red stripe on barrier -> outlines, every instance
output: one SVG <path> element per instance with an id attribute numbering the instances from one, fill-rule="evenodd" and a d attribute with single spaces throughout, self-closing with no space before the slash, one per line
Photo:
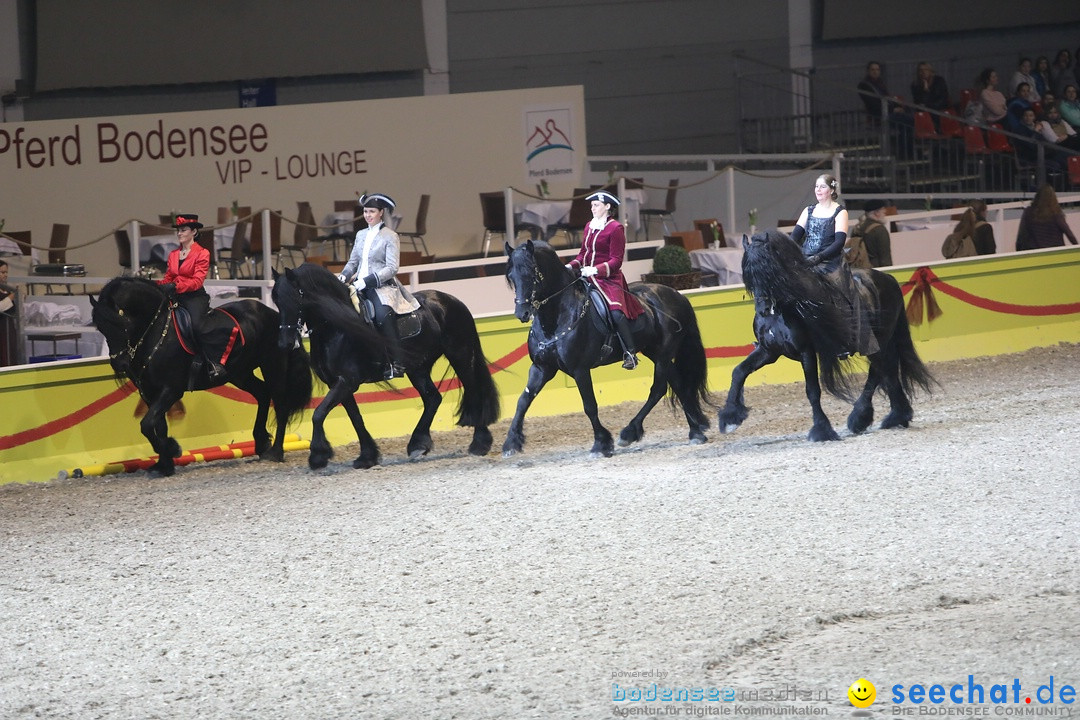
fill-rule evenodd
<path id="1" fill-rule="evenodd" d="M 1043 316 L 1075 314 L 1080 312 L 1080 303 L 1069 303 L 1045 305 L 1024 305 L 999 301 L 975 295 L 940 279 L 929 267 L 919 267 L 909 280 L 902 284 L 902 291 L 905 296 L 917 287 L 922 281 L 957 299 L 979 308 L 999 313 L 1038 317 Z"/>
<path id="2" fill-rule="evenodd" d="M 33 428 L 9 435 L 0 437 L 0 450 L 5 450 L 39 440 L 62 431 L 72 428 L 127 397 L 135 392 L 134 385 L 130 381 L 101 398 L 67 415 Z"/>

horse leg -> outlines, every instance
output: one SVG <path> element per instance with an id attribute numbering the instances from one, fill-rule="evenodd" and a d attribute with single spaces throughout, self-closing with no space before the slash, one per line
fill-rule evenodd
<path id="1" fill-rule="evenodd" d="M 140 422 L 140 430 L 150 443 L 158 457 L 157 461 L 148 468 L 148 472 L 159 474 L 165 477 L 172 476 L 175 471 L 174 458 L 181 456 L 181 448 L 175 439 L 168 435 L 166 412 L 182 396 L 184 392 L 170 392 L 165 388 L 155 399 L 148 403 L 147 411 Z"/>
<path id="2" fill-rule="evenodd" d="M 360 447 L 360 453 L 351 465 L 356 469 L 368 469 L 380 463 L 381 459 L 381 454 L 377 444 L 374 439 L 367 430 L 364 422 L 352 392 L 348 392 L 342 400 L 342 404 L 356 431 Z"/>
<path id="3" fill-rule="evenodd" d="M 816 442 L 825 441 L 837 441 L 841 439 L 833 428 L 821 405 L 821 399 L 822 393 L 818 375 L 817 358 L 813 350 L 802 353 L 801 363 L 804 373 L 806 395 L 812 408 L 813 416 L 813 425 L 808 435 L 808 440 Z"/>
<path id="4" fill-rule="evenodd" d="M 522 451 L 525 443 L 525 436 L 523 430 L 524 417 L 534 399 L 555 374 L 557 369 L 553 367 L 544 367 L 534 364 L 530 368 L 526 386 L 518 400 L 514 417 L 510 424 L 507 436 L 502 449 L 503 457 L 510 457 Z"/>
<path id="5" fill-rule="evenodd" d="M 270 436 L 266 428 L 271 404 L 271 393 L 267 383 L 251 374 L 244 378 L 229 379 L 235 386 L 251 394 L 257 400 L 257 411 L 252 431 L 255 454 L 262 459 L 283 462 L 284 458 L 283 447 L 283 440 L 285 432 L 285 424 L 280 421 L 277 427 L 275 441 L 271 445 Z"/>
<path id="6" fill-rule="evenodd" d="M 644 405 L 620 433 L 619 438 L 619 445 L 623 447 L 627 446 L 634 442 L 641 440 L 644 435 L 643 423 L 645 418 L 664 396 L 668 386 L 667 376 L 671 368 L 670 362 L 656 362 L 654 366 L 653 382 L 650 388 L 649 395 Z M 693 426 L 692 424 L 691 438 L 693 438 Z"/>
<path id="7" fill-rule="evenodd" d="M 857 434 L 864 432 L 872 423 L 874 414 L 873 403 L 873 397 L 880 383 L 880 376 L 878 370 L 878 360 L 871 359 L 866 382 L 863 389 L 847 419 L 847 427 L 852 433 Z"/>
<path id="8" fill-rule="evenodd" d="M 774 363 L 781 355 L 766 349 L 763 345 L 758 344 L 745 359 L 733 369 L 731 383 L 724 407 L 718 412 L 718 428 L 721 433 L 730 433 L 737 429 L 747 418 L 749 414 L 749 408 L 745 405 L 744 394 L 744 386 L 748 376 L 765 366 Z"/>
<path id="9" fill-rule="evenodd" d="M 418 392 L 423 403 L 423 411 L 407 445 L 407 453 L 409 458 L 414 460 L 430 452 L 434 446 L 430 431 L 431 425 L 442 400 L 441 394 L 431 379 L 430 374 L 431 367 L 430 366 L 407 373 L 408 378 Z"/>
<path id="10" fill-rule="evenodd" d="M 594 444 L 590 452 L 595 457 L 603 456 L 610 457 L 614 454 L 614 443 L 611 434 L 599 421 L 598 406 L 595 396 L 590 369 L 587 367 L 577 373 L 575 379 L 583 405 L 583 409 L 591 423 L 594 436 Z"/>
<path id="11" fill-rule="evenodd" d="M 351 392 L 340 377 L 329 390 L 324 398 L 312 414 L 312 437 L 309 449 L 309 468 L 313 470 L 325 468 L 333 455 L 333 450 L 326 438 L 324 427 L 325 418 L 333 408 L 342 403 L 345 396 L 351 396 Z"/>
<path id="12" fill-rule="evenodd" d="M 883 418 L 880 428 L 889 429 L 900 427 L 909 427 L 914 413 L 900 377 L 900 371 L 899 358 L 891 346 L 887 351 L 883 352 L 880 362 L 884 367 L 881 373 L 883 379 L 882 383 L 890 400 L 890 412 Z"/>

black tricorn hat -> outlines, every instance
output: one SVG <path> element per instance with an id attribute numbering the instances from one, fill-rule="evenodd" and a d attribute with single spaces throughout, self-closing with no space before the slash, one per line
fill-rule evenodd
<path id="1" fill-rule="evenodd" d="M 189 227 L 198 230 L 204 227 L 204 225 L 198 221 L 199 216 L 196 214 L 177 214 L 174 219 L 172 227 L 179 229 Z"/>

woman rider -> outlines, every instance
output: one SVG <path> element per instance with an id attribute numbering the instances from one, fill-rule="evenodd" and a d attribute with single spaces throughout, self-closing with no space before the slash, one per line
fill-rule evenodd
<path id="1" fill-rule="evenodd" d="M 627 283 L 621 271 L 625 250 L 626 239 L 623 225 L 612 217 L 613 210 L 621 204 L 615 196 L 605 191 L 600 191 L 586 197 L 591 203 L 592 219 L 585 229 L 581 248 L 578 255 L 565 266 L 573 271 L 580 271 L 580 275 L 599 290 L 609 307 L 624 353 L 623 368 L 633 370 L 637 365 L 636 348 L 629 322 L 642 313 L 643 308 L 637 298 L 629 292 Z"/>

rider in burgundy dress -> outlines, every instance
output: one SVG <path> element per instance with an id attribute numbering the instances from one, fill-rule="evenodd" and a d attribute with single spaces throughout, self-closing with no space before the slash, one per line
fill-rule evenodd
<path id="1" fill-rule="evenodd" d="M 614 209 L 620 204 L 618 198 L 608 192 L 600 191 L 589 196 L 593 218 L 585 228 L 582 245 L 578 255 L 566 266 L 573 271 L 580 271 L 580 276 L 599 289 L 611 312 L 618 336 L 624 351 L 623 368 L 634 369 L 637 365 L 636 348 L 629 322 L 643 312 L 643 307 L 635 296 L 630 293 L 621 269 L 624 258 L 626 241 L 624 228 L 620 222 L 611 216 Z"/>

